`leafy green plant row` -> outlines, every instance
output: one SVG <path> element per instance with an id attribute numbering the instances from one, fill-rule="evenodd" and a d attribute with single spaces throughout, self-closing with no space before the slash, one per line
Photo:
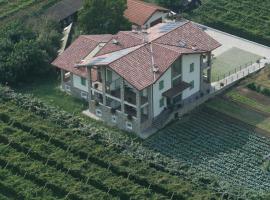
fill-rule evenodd
<path id="1" fill-rule="evenodd" d="M 109 187 L 99 180 L 97 178 L 94 173 L 90 174 L 87 176 L 82 173 L 81 170 L 76 169 L 72 168 L 71 164 L 67 167 L 64 162 L 58 162 L 65 158 L 60 159 L 62 155 L 56 151 L 55 153 L 56 159 L 46 157 L 37 152 L 35 148 L 34 149 L 35 145 L 29 145 L 29 147 L 26 147 L 21 144 L 17 142 L 15 142 L 15 137 L 10 139 L 10 140 L 5 136 L 4 135 L 0 135 L 1 143 L 5 142 L 6 143 L 10 143 L 10 147 L 14 148 L 16 151 L 21 152 L 27 155 L 32 159 L 41 162 L 45 165 L 49 166 L 56 169 L 56 170 L 69 175 L 79 182 L 85 182 L 85 184 L 92 186 L 106 193 L 108 193 L 115 197 L 120 197 L 120 199 L 130 199 L 130 197 L 125 191 L 124 193 L 122 189 L 117 189 L 113 186 Z M 117 185 L 117 179 L 116 181 L 115 185 L 116 183 Z"/>
<path id="2" fill-rule="evenodd" d="M 14 8 L 7 11 L 6 11 L 0 15 L 0 20 L 5 18 L 11 15 L 16 12 L 17 12 L 22 9 L 24 9 L 29 6 L 34 5 L 32 4 L 38 3 L 37 1 L 33 0 L 29 0 L 23 3 L 21 1 L 19 5 L 18 3 L 15 8 L 14 6 Z M 38 0 L 41 1 L 43 0 Z"/>
<path id="3" fill-rule="evenodd" d="M 154 151 L 150 148 L 131 138 L 115 129 L 109 128 L 100 123 L 69 114 L 54 107 L 49 106 L 31 96 L 19 94 L 5 87 L 0 87 L 0 103 L 2 100 L 2 105 L 1 110 L 14 116 L 21 121 L 27 122 L 29 127 L 33 127 L 45 130 L 47 134 L 63 141 L 69 146 L 72 145 L 75 149 L 79 149 L 97 157 L 108 164 L 112 164 L 127 174 L 133 175 L 141 180 L 146 180 L 151 186 L 152 191 L 158 194 L 163 193 L 154 190 L 154 185 L 160 186 L 167 191 L 173 199 L 177 199 L 177 194 L 181 199 L 183 195 L 188 198 L 196 194 L 201 197 L 204 195 L 213 197 L 216 194 L 205 194 L 209 192 L 208 187 L 202 186 L 188 171 L 188 167 L 185 163 Z M 100 147 L 95 144 L 102 144 Z"/>
<path id="4" fill-rule="evenodd" d="M 32 158 L 35 156 L 38 157 L 38 156 L 35 152 L 29 153 L 22 152 L 24 148 L 16 143 L 8 142 L 8 140 L 1 140 L 0 147 L 5 150 L 1 153 L 0 160 L 0 164 L 4 169 L 8 169 L 14 174 L 19 175 L 27 180 L 31 181 L 40 187 L 48 189 L 52 191 L 54 196 L 58 198 L 81 199 L 89 199 L 93 198 L 100 199 L 118 199 L 111 196 L 101 191 L 96 189 L 88 184 L 85 184 L 87 180 L 84 182 L 78 181 L 78 179 L 74 179 L 68 172 L 66 168 L 66 172 L 57 170 L 55 168 L 48 165 L 44 165 L 44 163 Z M 2 135 L 0 139 L 5 139 Z"/>
<path id="5" fill-rule="evenodd" d="M 154 192 L 162 194 L 171 197 L 174 192 L 171 192 L 164 188 L 154 183 L 149 182 L 146 178 L 143 178 L 128 172 L 128 171 L 119 168 L 115 166 L 110 162 L 104 162 L 103 160 L 97 159 L 99 157 L 94 158 L 91 155 L 90 158 L 86 152 L 88 152 L 96 148 L 92 147 L 88 148 L 86 151 L 82 153 L 82 150 L 78 152 L 77 150 L 76 152 L 77 147 L 72 150 L 75 154 L 83 156 L 82 157 L 82 159 L 86 159 L 88 157 L 94 161 L 92 160 L 105 168 L 111 167 L 108 169 L 113 170 L 114 174 L 115 173 L 126 178 L 128 177 L 128 178 L 136 183 L 141 185 L 147 188 L 151 187 L 149 188 Z M 66 145 L 72 142 L 76 141 L 76 135 L 66 135 L 60 138 L 64 141 L 67 140 L 69 143 L 66 144 L 60 141 L 56 141 L 52 138 L 50 141 L 56 143 L 54 144 L 62 147 L 60 148 L 68 149 L 70 145 Z M 34 132 L 34 129 L 31 127 L 27 127 L 29 128 L 25 131 L 33 130 L 30 132 Z M 179 195 L 175 194 L 174 197 L 177 198 L 181 198 L 181 197 L 180 193 Z M 58 134 L 54 136 L 54 138 L 60 135 L 62 134 L 58 132 Z M 81 149 L 86 145 L 82 144 L 81 145 L 80 149 Z M 87 142 L 85 141 L 90 139 L 89 138 L 85 138 L 84 142 Z M 26 106 L 27 102 L 32 103 L 28 101 L 23 105 Z M 36 104 L 35 109 L 39 108 Z M 71 117 L 67 120 L 71 121 Z M 79 143 L 83 142 L 84 141 L 80 140 Z M 161 169 L 156 167 L 155 167 L 155 169 Z M 26 99 L 22 101 L 26 101 L 28 99 Z M 82 135 L 88 135 L 86 133 Z M 49 140 L 48 136 L 46 140 Z M 97 137 L 93 139 L 97 140 Z M 151 167 L 155 166 L 156 165 L 152 165 Z M 80 135 L 81 138 L 83 136 L 81 135 Z M 64 116 L 62 119 L 65 118 Z M 78 129 L 75 130 L 79 131 Z M 70 137 L 70 139 L 67 138 Z M 67 116 L 69 115 L 64 115 Z"/>
<path id="6" fill-rule="evenodd" d="M 269 173 L 262 170 L 262 164 L 264 163 L 263 156 L 269 154 L 270 141 L 256 135 L 252 129 L 241 124 L 236 121 L 226 119 L 221 113 L 205 108 L 191 116 L 189 121 L 177 124 L 163 131 L 165 133 L 155 137 L 149 142 L 150 146 L 161 152 L 178 158 L 190 164 L 195 173 L 200 174 L 209 173 L 223 181 L 223 183 L 219 181 L 215 183 L 215 188 L 228 193 L 232 196 L 244 198 L 249 198 L 255 194 L 259 196 L 266 194 L 270 187 Z M 221 185 L 225 182 L 231 183 L 225 187 Z M 257 194 L 259 190 L 262 194 Z M 210 183 L 213 181 L 210 178 Z"/>
<path id="7" fill-rule="evenodd" d="M 50 190 L 53 194 L 54 197 L 59 198 L 66 198 L 69 193 L 70 192 L 66 190 L 61 187 L 56 185 L 53 181 L 54 180 L 49 180 L 42 177 L 42 172 L 39 173 L 33 169 L 36 167 L 37 163 L 33 162 L 29 166 L 30 162 L 30 161 L 27 160 L 27 157 L 25 157 L 18 153 L 9 149 L 11 147 L 4 146 L 1 143 L 0 146 L 1 150 L 5 149 L 5 152 L 1 152 L 2 154 L 0 157 L 0 165 L 2 169 L 6 169 L 10 171 L 12 174 L 20 177 L 26 180 L 25 182 L 26 184 L 28 180 L 38 187 Z M 18 155 L 21 159 L 24 158 L 26 160 L 18 162 L 14 164 L 14 158 L 18 157 Z M 76 195 L 70 194 L 69 199 L 81 199 Z M 26 166 L 29 168 L 23 169 L 22 165 Z M 50 171 L 47 169 L 46 167 L 46 171 Z M 45 173 L 43 176 L 47 173 L 45 171 Z"/>
<path id="8" fill-rule="evenodd" d="M 56 199 L 56 195 L 55 197 L 49 190 L 45 189 L 44 188 L 37 185 L 21 176 L 12 174 L 8 169 L 3 169 L 5 168 L 0 167 L 0 194 L 10 199 L 28 200 L 47 199 Z M 1 197 L 0 195 L 0 199 L 2 199 Z"/>
<path id="9" fill-rule="evenodd" d="M 226 32 L 229 32 L 236 35 L 265 44 L 270 44 L 270 34 L 268 26 L 269 26 L 269 16 L 264 9 L 259 9 L 258 6 L 265 8 L 270 6 L 268 2 L 260 3 L 257 4 L 252 1 L 245 1 L 246 5 L 243 5 L 242 2 L 234 1 L 232 0 L 226 1 L 220 0 L 222 1 L 205 1 L 201 7 L 196 10 L 191 12 L 187 14 L 187 17 L 200 23 L 208 25 Z M 256 10 L 254 9 L 254 5 L 257 5 Z M 247 6 L 248 3 L 251 6 Z"/>
<path id="10" fill-rule="evenodd" d="M 83 179 L 90 176 L 93 177 L 96 181 L 101 182 L 107 186 L 111 191 L 116 190 L 119 195 L 121 195 L 122 191 L 133 197 L 144 198 L 142 197 L 151 196 L 147 187 L 138 187 L 141 185 L 136 185 L 132 182 L 127 179 L 112 173 L 111 171 L 106 168 L 101 168 L 97 165 L 91 162 L 91 158 L 81 159 L 77 156 L 75 156 L 68 151 L 70 150 L 65 151 L 52 145 L 46 141 L 35 138 L 37 137 L 32 136 L 25 132 L 13 130 L 7 127 L 3 131 L 3 135 L 7 135 L 10 140 L 18 143 L 21 145 L 26 146 L 46 159 L 48 164 L 52 163 L 50 162 L 58 163 L 57 166 L 62 166 L 66 168 L 70 169 L 70 173 L 77 171 Z M 131 198 L 126 196 L 125 196 L 123 194 L 123 198 Z M 89 183 L 91 183 L 91 179 L 89 179 Z"/>
<path id="11" fill-rule="evenodd" d="M 49 144 L 51 144 L 58 148 L 63 150 L 65 153 L 70 152 L 72 156 L 79 158 L 81 160 L 74 160 L 73 163 L 79 163 L 83 161 L 93 165 L 93 163 L 97 164 L 101 169 L 105 169 L 107 171 L 103 171 L 103 176 L 108 170 L 116 175 L 127 179 L 138 185 L 143 187 L 147 189 L 147 191 L 150 190 L 159 194 L 164 195 L 168 197 L 171 197 L 173 193 L 156 184 L 151 184 L 147 179 L 139 177 L 128 172 L 124 171 L 110 163 L 106 162 L 91 154 L 85 152 L 81 150 L 76 150 L 72 145 L 68 145 L 64 143 L 64 142 L 46 134 L 44 131 L 40 131 L 14 120 L 11 120 L 8 115 L 2 113 L 0 116 L 0 121 L 4 122 L 22 130 L 29 133 L 39 139 L 44 140 L 39 142 L 37 141 L 32 143 L 34 144 L 47 142 L 46 146 L 49 148 Z M 14 141 L 23 137 L 23 133 L 19 133 L 13 136 L 12 141 Z M 67 159 L 67 155 L 63 155 L 63 153 L 59 151 L 59 158 L 55 158 L 59 161 L 64 157 Z M 173 196 L 178 199 L 184 198 L 179 195 L 178 193 Z M 31 141 L 28 136 L 28 140 L 24 140 L 29 146 Z M 122 183 L 123 187 L 126 185 L 132 185 L 132 183 Z M 57 156 L 57 149 L 53 149 L 52 153 L 53 151 Z M 100 169 L 91 169 L 94 171 L 100 171 Z M 117 186 L 117 180 L 114 184 L 118 188 L 121 186 Z M 128 191 L 126 187 L 125 191 Z M 133 196 L 137 196 L 134 193 Z M 7 130 L 4 132 L 8 132 Z M 138 193 L 140 192 L 135 192 Z"/>

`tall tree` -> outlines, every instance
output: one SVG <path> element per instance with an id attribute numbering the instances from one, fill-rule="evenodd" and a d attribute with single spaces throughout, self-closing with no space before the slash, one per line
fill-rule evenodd
<path id="1" fill-rule="evenodd" d="M 172 10 L 176 12 L 179 12 L 181 9 L 183 5 L 183 3 L 187 1 L 188 0 L 155 0 L 156 3 L 167 8 Z"/>
<path id="2" fill-rule="evenodd" d="M 124 17 L 124 12 L 126 8 L 126 0 L 85 0 L 83 8 L 79 13 L 78 21 L 80 29 L 85 33 L 90 34 L 102 34 L 107 33 L 114 34 L 121 30 L 126 30 L 130 29 L 131 25 L 129 21 Z"/>
<path id="3" fill-rule="evenodd" d="M 41 30 L 48 30 L 44 36 L 43 31 L 39 32 L 33 31 L 29 27 L 22 23 L 17 21 L 9 24 L 1 28 L 0 33 L 0 83 L 17 84 L 15 83 L 21 82 L 28 81 L 35 78 L 37 76 L 43 75 L 51 69 L 49 64 L 51 60 L 55 57 L 56 52 L 54 46 L 59 43 L 58 40 L 60 40 L 59 34 L 56 30 L 55 32 L 51 30 L 53 33 L 50 32 L 47 25 L 42 23 L 45 28 L 41 28 Z"/>

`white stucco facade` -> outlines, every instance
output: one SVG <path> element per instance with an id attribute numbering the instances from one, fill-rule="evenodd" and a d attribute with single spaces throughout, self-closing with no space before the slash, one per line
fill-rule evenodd
<path id="1" fill-rule="evenodd" d="M 163 93 L 172 87 L 171 74 L 171 68 L 169 68 L 159 79 L 152 87 L 153 87 L 153 113 L 154 117 L 158 116 L 164 109 L 167 105 L 166 98 L 162 96 L 162 92 Z M 164 87 L 161 91 L 159 88 L 159 83 L 162 81 L 164 81 Z M 163 97 L 164 99 L 164 106 L 160 107 L 160 101 Z"/>
<path id="2" fill-rule="evenodd" d="M 74 87 L 83 91 L 88 92 L 88 82 L 86 79 L 85 84 L 86 85 L 82 85 L 81 82 L 81 77 L 77 75 L 73 74 L 73 85 Z"/>
<path id="3" fill-rule="evenodd" d="M 155 21 L 159 19 L 159 18 L 163 18 L 162 19 L 163 22 L 164 20 L 168 14 L 163 12 L 158 11 L 154 13 L 148 20 L 144 25 L 148 27 L 150 27 L 150 24 Z"/>
<path id="4" fill-rule="evenodd" d="M 190 55 L 186 55 L 182 56 L 182 81 L 189 83 L 192 83 L 190 82 L 194 81 L 194 88 L 192 89 L 189 88 L 183 91 L 183 97 L 182 95 L 183 100 L 194 94 L 200 90 L 200 79 L 201 81 L 200 72 L 201 68 L 200 63 L 200 54 L 192 54 Z M 194 64 L 194 71 L 192 72 L 190 72 L 190 66 L 193 62 Z"/>

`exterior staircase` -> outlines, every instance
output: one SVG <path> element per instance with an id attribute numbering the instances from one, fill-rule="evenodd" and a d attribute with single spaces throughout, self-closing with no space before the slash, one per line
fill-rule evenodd
<path id="1" fill-rule="evenodd" d="M 172 112 L 170 109 L 167 109 L 163 111 L 154 119 L 152 126 L 157 129 L 159 130 L 162 129 L 167 122 Z"/>

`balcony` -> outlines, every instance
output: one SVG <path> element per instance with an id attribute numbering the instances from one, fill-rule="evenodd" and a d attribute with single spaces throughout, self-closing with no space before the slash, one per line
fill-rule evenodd
<path id="1" fill-rule="evenodd" d="M 176 85 L 170 89 L 164 92 L 162 95 L 167 98 L 172 99 L 177 96 L 181 93 L 186 89 L 190 87 L 190 84 L 183 81 L 180 82 Z"/>

